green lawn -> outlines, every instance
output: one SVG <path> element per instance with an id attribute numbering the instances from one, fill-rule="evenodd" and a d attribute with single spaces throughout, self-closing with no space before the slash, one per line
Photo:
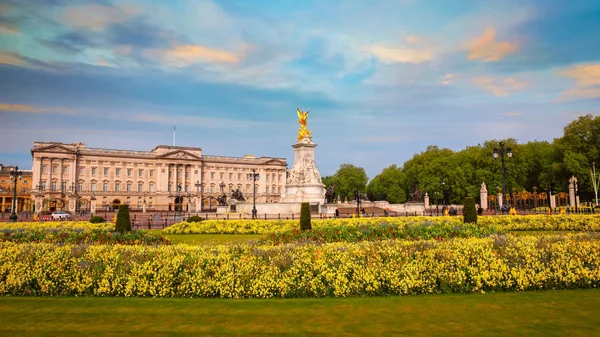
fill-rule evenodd
<path id="1" fill-rule="evenodd" d="M 75 335 L 98 336 L 131 334 L 157 335 L 192 334 L 215 335 L 347 335 L 367 335 L 462 336 L 466 335 L 489 336 L 521 335 L 526 336 L 600 336 L 600 290 L 589 290 L 549 291 L 510 293 L 392 297 L 248 300 L 198 299 L 97 298 L 0 297 L 0 335 L 10 336 L 19 335 Z"/>
<path id="2" fill-rule="evenodd" d="M 248 241 L 261 239 L 262 235 L 250 234 L 161 234 L 167 239 L 174 243 L 199 244 L 209 244 L 216 243 L 220 244 L 233 243 L 243 243 Z"/>

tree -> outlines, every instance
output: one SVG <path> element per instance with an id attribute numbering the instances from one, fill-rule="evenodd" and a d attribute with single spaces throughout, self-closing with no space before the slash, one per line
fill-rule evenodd
<path id="1" fill-rule="evenodd" d="M 463 211 L 464 223 L 477 223 L 477 211 L 475 207 L 475 200 L 471 197 L 466 197 L 463 202 L 464 204 Z"/>
<path id="2" fill-rule="evenodd" d="M 301 232 L 302 231 L 311 230 L 311 215 L 310 206 L 308 202 L 304 202 L 302 203 L 301 204 L 300 225 Z"/>
<path id="3" fill-rule="evenodd" d="M 322 179 L 322 183 L 325 185 L 325 189 L 326 188 L 332 185 L 334 182 L 335 177 L 333 176 L 325 176 L 320 179 Z"/>
<path id="4" fill-rule="evenodd" d="M 129 212 L 129 206 L 125 204 L 126 205 L 120 205 L 118 210 L 116 222 L 115 227 L 115 231 L 122 233 L 128 232 L 132 230 L 131 228 L 131 224 Z"/>
<path id="5" fill-rule="evenodd" d="M 342 164 L 335 174 L 334 173 L 333 181 L 336 185 L 335 190 L 342 200 L 352 200 L 354 194 L 354 190 L 364 191 L 368 180 L 366 173 L 364 168 L 357 167 L 351 164 Z"/>
<path id="6" fill-rule="evenodd" d="M 381 173 L 373 178 L 369 183 L 367 187 L 367 195 L 370 200 L 384 200 L 390 203 L 402 203 L 406 202 L 406 192 L 403 187 L 405 183 L 406 176 L 402 170 L 395 165 L 392 165 L 383 169 Z"/>

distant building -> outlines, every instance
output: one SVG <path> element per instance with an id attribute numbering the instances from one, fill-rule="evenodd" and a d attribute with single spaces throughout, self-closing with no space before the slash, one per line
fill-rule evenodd
<path id="1" fill-rule="evenodd" d="M 5 166 L 0 163 L 0 212 L 12 212 L 12 204 L 14 192 L 14 182 L 10 178 L 10 171 L 14 170 L 14 166 Z M 17 204 L 16 211 L 19 212 L 32 210 L 33 204 L 30 199 L 32 183 L 32 170 L 23 170 L 19 168 L 22 173 L 22 179 L 17 180 Z"/>
<path id="2" fill-rule="evenodd" d="M 253 169 L 261 175 L 256 184 L 256 202 L 277 203 L 285 189 L 287 161 L 283 158 L 259 157 L 248 155 L 241 157 L 211 156 L 202 155 L 202 148 L 160 145 L 149 151 L 139 151 L 90 148 L 81 143 L 35 142 L 31 151 L 33 159 L 32 197 L 43 211 L 63 210 L 68 211 L 86 211 L 91 209 L 91 202 L 95 202 L 96 211 L 109 210 L 127 203 L 133 211 L 145 209 L 149 212 L 182 210 L 191 212 L 212 211 L 216 210 L 217 198 L 224 193 L 229 196 L 232 189 L 240 189 L 247 200 L 252 200 L 252 181 L 249 176 Z"/>

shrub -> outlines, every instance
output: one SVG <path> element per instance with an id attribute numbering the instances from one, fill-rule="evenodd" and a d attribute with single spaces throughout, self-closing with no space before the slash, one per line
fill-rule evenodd
<path id="1" fill-rule="evenodd" d="M 105 221 L 105 219 L 103 217 L 99 216 L 92 216 L 89 221 L 91 223 L 104 223 Z"/>
<path id="2" fill-rule="evenodd" d="M 120 205 L 118 210 L 116 222 L 115 226 L 115 230 L 118 232 L 123 233 L 131 231 L 131 222 L 129 213 L 129 209 L 128 205 Z"/>
<path id="3" fill-rule="evenodd" d="M 203 221 L 203 218 L 199 216 L 195 215 L 196 216 L 189 216 L 186 221 L 189 222 L 199 222 Z"/>
<path id="4" fill-rule="evenodd" d="M 463 217 L 464 215 L 464 223 L 477 223 L 477 212 L 475 206 L 475 202 L 473 198 L 471 197 L 466 197 L 464 200 Z"/>
<path id="5" fill-rule="evenodd" d="M 311 225 L 311 215 L 310 206 L 308 202 L 303 202 L 301 205 L 300 224 L 300 228 L 302 231 L 311 230 L 312 226 Z"/>

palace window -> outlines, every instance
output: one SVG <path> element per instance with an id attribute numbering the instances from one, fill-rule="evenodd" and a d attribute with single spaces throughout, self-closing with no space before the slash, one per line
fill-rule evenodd
<path id="1" fill-rule="evenodd" d="M 63 173 L 64 174 L 68 173 L 68 166 L 63 166 L 62 174 Z"/>
<path id="2" fill-rule="evenodd" d="M 115 174 L 116 176 L 120 176 L 120 173 L 121 169 L 120 168 L 116 168 L 115 170 Z"/>
<path id="3" fill-rule="evenodd" d="M 116 192 L 120 192 L 120 183 L 115 183 L 115 190 Z"/>
<path id="4" fill-rule="evenodd" d="M 52 169 L 52 174 L 57 174 L 58 170 L 58 166 L 53 166 Z"/>
<path id="5" fill-rule="evenodd" d="M 210 188 L 210 193 L 214 193 L 214 185 L 211 185 Z"/>
<path id="6" fill-rule="evenodd" d="M 172 190 L 172 185 L 170 184 L 168 184 L 168 192 L 171 192 Z"/>
<path id="7" fill-rule="evenodd" d="M 281 187 L 278 187 L 278 194 L 281 194 Z"/>
<path id="8" fill-rule="evenodd" d="M 92 176 L 95 176 L 97 171 L 97 168 L 96 167 L 92 167 L 92 173 L 91 171 Z"/>
<path id="9" fill-rule="evenodd" d="M 210 175 L 210 179 L 213 180 L 214 180 L 215 172 L 211 172 Z"/>
<path id="10" fill-rule="evenodd" d="M 222 172 L 220 172 L 220 180 L 223 180 L 224 178 L 224 173 Z"/>
<path id="11" fill-rule="evenodd" d="M 229 173 L 229 179 L 230 181 L 233 180 L 233 173 Z"/>
<path id="12" fill-rule="evenodd" d="M 109 188 L 108 183 L 104 183 L 103 186 L 103 190 L 104 192 L 108 192 Z"/>
<path id="13" fill-rule="evenodd" d="M 269 194 L 269 188 L 267 185 L 266 190 L 266 194 Z"/>
<path id="14" fill-rule="evenodd" d="M 96 191 L 96 183 L 91 183 L 91 191 Z"/>
<path id="15" fill-rule="evenodd" d="M 56 181 L 52 181 L 51 184 L 51 190 L 54 190 L 52 191 L 56 190 L 57 186 L 57 185 Z"/>
<path id="16" fill-rule="evenodd" d="M 276 175 L 274 172 L 272 175 L 272 181 L 275 182 L 275 179 Z"/>
<path id="17" fill-rule="evenodd" d="M 267 182 L 269 182 L 269 174 L 267 174 L 265 175 L 266 181 Z"/>
<path id="18" fill-rule="evenodd" d="M 132 170 L 133 169 L 129 168 L 127 170 L 127 176 L 130 177 L 132 176 Z"/>
<path id="19" fill-rule="evenodd" d="M 139 169 L 138 172 L 138 177 L 143 177 L 143 169 Z"/>
<path id="20" fill-rule="evenodd" d="M 241 179 L 242 175 L 241 173 L 238 173 L 237 178 L 238 181 L 241 181 L 242 177 Z"/>
<path id="21" fill-rule="evenodd" d="M 85 167 L 80 167 L 79 170 L 79 175 L 83 176 L 84 174 L 85 176 Z"/>
<path id="22" fill-rule="evenodd" d="M 46 173 L 47 171 L 47 167 L 46 165 L 42 165 L 41 169 L 42 173 Z"/>
<path id="23" fill-rule="evenodd" d="M 154 170 L 149 170 L 149 177 L 153 177 L 154 175 Z"/>
<path id="24" fill-rule="evenodd" d="M 250 185 L 246 186 L 246 192 L 244 193 L 249 194 L 250 192 L 250 186 L 248 186 Z"/>
<path id="25" fill-rule="evenodd" d="M 126 191 L 129 192 L 131 192 L 132 186 L 132 184 L 131 183 L 127 183 L 126 187 Z"/>
<path id="26" fill-rule="evenodd" d="M 185 188 L 185 192 L 189 192 L 189 185 L 186 185 Z"/>
<path id="27" fill-rule="evenodd" d="M 45 190 L 46 188 L 46 183 L 45 181 L 41 181 L 40 183 L 40 187 L 39 185 L 40 190 Z"/>
<path id="28" fill-rule="evenodd" d="M 83 191 L 83 183 L 79 183 L 78 186 L 78 190 L 79 192 Z"/>
<path id="29" fill-rule="evenodd" d="M 155 184 L 151 183 L 149 185 L 149 192 L 154 192 L 154 185 Z"/>
<path id="30" fill-rule="evenodd" d="M 61 187 L 61 191 L 66 191 L 67 189 L 67 182 L 62 182 Z"/>
<path id="31" fill-rule="evenodd" d="M 142 200 L 138 200 L 137 202 L 137 206 L 138 208 L 142 208 Z"/>
<path id="32" fill-rule="evenodd" d="M 143 192 L 143 183 L 138 183 L 138 192 Z"/>
<path id="33" fill-rule="evenodd" d="M 185 178 L 188 179 L 189 177 L 189 171 L 186 171 L 185 174 Z"/>
<path id="34" fill-rule="evenodd" d="M 107 167 L 103 168 L 103 174 L 104 176 L 108 176 L 109 174 L 109 168 L 105 168 Z"/>
<path id="35" fill-rule="evenodd" d="M 278 177 L 278 182 L 282 181 L 281 180 L 281 176 L 283 175 L 279 174 Z"/>

